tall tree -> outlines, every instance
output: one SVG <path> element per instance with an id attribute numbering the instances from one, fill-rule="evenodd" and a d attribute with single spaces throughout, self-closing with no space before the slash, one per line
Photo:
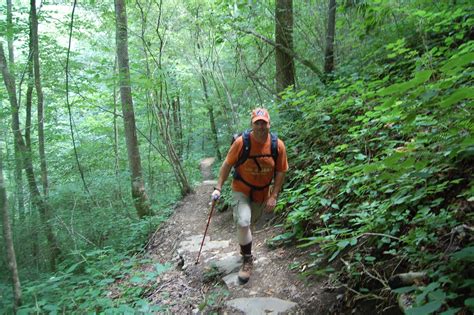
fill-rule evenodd
<path id="1" fill-rule="evenodd" d="M 34 79 L 37 99 L 38 134 L 38 146 L 40 159 L 41 177 L 43 189 L 43 194 L 48 195 L 48 173 L 45 152 L 44 129 L 44 98 L 42 88 L 40 68 L 39 55 L 38 30 L 38 21 L 36 9 L 36 0 L 30 0 L 30 25 L 31 31 L 30 33 L 33 51 L 32 51 L 34 75 Z"/>
<path id="2" fill-rule="evenodd" d="M 15 143 L 14 147 L 15 157 L 15 177 L 16 193 L 18 205 L 18 210 L 21 216 L 24 212 L 23 182 L 22 175 L 21 158 L 20 154 L 19 149 Z M 7 0 L 7 39 L 8 51 L 9 69 L 14 68 L 14 61 L 15 63 L 13 43 L 14 36 L 12 17 L 12 4 L 11 0 Z"/>
<path id="3" fill-rule="evenodd" d="M 293 7 L 292 0 L 276 0 L 275 15 L 275 34 L 276 50 L 275 54 L 276 60 L 276 87 L 277 93 L 280 93 L 290 86 L 295 85 L 295 68 L 293 55 L 288 54 L 286 50 L 293 51 Z"/>
<path id="4" fill-rule="evenodd" d="M 115 0 L 116 32 L 116 43 L 120 91 L 127 149 L 129 164 L 131 175 L 131 183 L 132 195 L 137 213 L 140 218 L 145 216 L 151 214 L 151 210 L 142 177 L 141 162 L 136 131 L 135 117 L 134 113 L 132 96 L 131 91 L 128 46 L 127 21 L 126 5 L 124 0 Z"/>
<path id="5" fill-rule="evenodd" d="M 88 195 L 91 196 L 88 186 L 85 179 L 83 170 L 78 155 L 75 137 L 73 125 L 73 119 L 70 100 L 69 99 L 69 66 L 70 56 L 72 37 L 73 28 L 74 24 L 75 10 L 77 4 L 76 0 L 73 2 L 73 6 L 71 14 L 71 19 L 69 31 L 69 36 L 67 52 L 66 56 L 65 75 L 66 100 L 67 109 L 68 109 L 70 131 L 76 163 L 84 188 Z"/>
<path id="6" fill-rule="evenodd" d="M 7 32 L 7 38 L 8 52 L 9 62 L 11 66 L 14 62 L 14 58 L 13 37 L 14 39 L 13 33 L 12 12 L 12 1 L 10 0 L 6 0 L 7 8 L 7 26 L 6 24 Z"/>
<path id="7" fill-rule="evenodd" d="M 325 57 L 324 72 L 327 74 L 332 72 L 334 68 L 334 50 L 335 28 L 336 4 L 336 0 L 329 0 L 328 15 L 328 20 L 327 31 L 326 42 Z"/>
<path id="8" fill-rule="evenodd" d="M 10 223 L 8 209 L 7 198 L 5 184 L 3 174 L 2 158 L 2 154 L 0 150 L 0 211 L 2 212 L 3 224 L 3 233 L 7 258 L 8 266 L 10 270 L 12 278 L 13 291 L 14 295 L 14 311 L 21 305 L 21 286 L 19 278 L 15 251 L 13 241 L 11 225 Z"/>
<path id="9" fill-rule="evenodd" d="M 40 214 L 40 217 L 46 229 L 46 236 L 48 243 L 50 254 L 50 266 L 52 270 L 56 270 L 56 260 L 60 253 L 60 249 L 50 221 L 51 217 L 51 212 L 48 203 L 43 199 L 37 186 L 33 167 L 31 150 L 26 145 L 21 133 L 19 115 L 19 109 L 16 92 L 15 79 L 13 75 L 9 71 L 4 53 L 3 45 L 0 41 L 0 69 L 9 98 L 11 109 L 12 121 L 11 125 L 15 141 L 21 153 L 22 161 L 27 178 L 31 199 L 33 204 L 38 210 Z"/>

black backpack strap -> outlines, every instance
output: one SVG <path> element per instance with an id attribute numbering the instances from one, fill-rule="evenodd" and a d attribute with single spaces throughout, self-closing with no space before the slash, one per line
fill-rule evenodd
<path id="1" fill-rule="evenodd" d="M 275 168 L 278 156 L 278 137 L 276 133 L 271 133 L 271 154 L 273 158 L 275 163 Z"/>
<path id="2" fill-rule="evenodd" d="M 243 179 L 240 175 L 241 174 L 237 174 L 237 177 L 233 177 L 235 178 L 240 181 L 241 181 L 246 185 L 251 188 L 252 191 L 259 191 L 263 190 L 271 185 L 273 178 L 268 184 L 261 186 L 257 186 L 250 183 Z"/>
<path id="3" fill-rule="evenodd" d="M 250 152 L 250 146 L 251 148 L 250 141 L 250 131 L 246 130 L 246 131 L 242 133 L 243 145 L 240 155 L 238 160 L 234 166 L 234 169 L 241 165 L 248 159 Z"/>

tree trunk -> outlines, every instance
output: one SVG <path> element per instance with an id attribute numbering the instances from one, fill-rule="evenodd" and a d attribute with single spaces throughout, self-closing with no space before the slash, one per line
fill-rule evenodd
<path id="1" fill-rule="evenodd" d="M 334 50 L 335 28 L 336 4 L 336 0 L 329 0 L 328 17 L 328 22 L 326 42 L 324 72 L 327 74 L 331 73 L 334 69 Z"/>
<path id="2" fill-rule="evenodd" d="M 71 104 L 69 100 L 69 65 L 72 36 L 74 21 L 74 17 L 75 9 L 77 4 L 76 0 L 73 2 L 73 6 L 71 14 L 71 18 L 69 36 L 67 52 L 66 56 L 65 75 L 65 81 L 66 103 L 68 112 L 70 132 L 73 148 L 75 159 L 84 189 L 90 198 L 92 196 L 86 182 L 83 170 L 81 166 L 77 149 L 74 131 Z"/>
<path id="3" fill-rule="evenodd" d="M 170 162 L 172 168 L 175 176 L 180 187 L 181 194 L 184 196 L 192 192 L 192 189 L 188 181 L 185 173 L 181 163 L 175 149 L 173 144 L 171 135 L 168 127 L 169 125 L 161 107 L 160 104 L 162 104 L 162 92 L 161 90 L 159 96 L 157 91 L 154 91 L 154 95 L 153 99 L 155 100 L 154 105 L 155 118 L 157 122 L 158 129 L 165 145 Z"/>
<path id="4" fill-rule="evenodd" d="M 175 98 L 173 98 L 172 103 L 173 124 L 173 128 L 175 132 L 175 140 L 177 143 L 176 150 L 178 155 L 182 161 L 183 156 L 183 135 L 182 131 L 181 114 L 181 108 L 180 99 L 179 95 Z"/>
<path id="5" fill-rule="evenodd" d="M 278 94 L 285 90 L 289 86 L 295 85 L 295 69 L 293 56 L 285 52 L 285 49 L 278 48 L 281 46 L 287 49 L 293 51 L 293 40 L 292 36 L 293 28 L 293 19 L 292 0 L 276 0 L 275 19 L 275 32 L 276 50 L 275 54 L 276 60 L 276 89 Z"/>
<path id="6" fill-rule="evenodd" d="M 15 80 L 8 70 L 5 57 L 2 43 L 0 41 L 0 68 L 8 94 L 11 106 L 12 122 L 12 129 L 15 141 L 19 148 L 21 153 L 23 166 L 27 176 L 28 185 L 30 192 L 32 203 L 39 211 L 42 222 L 46 228 L 46 235 L 50 252 L 50 266 L 52 270 L 56 270 L 56 260 L 60 253 L 60 249 L 50 222 L 51 216 L 49 206 L 46 201 L 42 198 L 37 186 L 33 167 L 31 150 L 27 150 L 20 128 L 17 97 L 16 96 L 16 91 Z"/>
<path id="7" fill-rule="evenodd" d="M 12 276 L 12 280 L 14 297 L 14 307 L 15 313 L 17 308 L 21 305 L 21 287 L 17 267 L 15 251 L 14 247 L 11 227 L 9 217 L 6 192 L 3 174 L 2 159 L 2 154 L 0 151 L 0 210 L 2 211 L 3 223 L 3 232 L 8 265 Z"/>
<path id="8" fill-rule="evenodd" d="M 203 72 L 201 75 L 201 80 L 203 88 L 205 99 L 207 106 L 206 106 L 208 111 L 211 130 L 211 137 L 214 143 L 218 160 L 221 161 L 222 159 L 222 155 L 219 148 L 218 135 L 218 133 L 215 121 L 214 111 L 211 103 L 210 102 L 208 94 L 207 81 L 205 78 Z"/>
<path id="9" fill-rule="evenodd" d="M 44 196 L 48 196 L 48 176 L 45 152 L 44 129 L 44 100 L 41 81 L 39 57 L 38 30 L 38 23 L 36 9 L 36 0 L 30 0 L 30 23 L 31 33 L 32 51 L 34 74 L 34 79 L 37 98 L 38 132 L 38 146 L 40 159 L 41 177 Z"/>
<path id="10" fill-rule="evenodd" d="M 34 86 L 34 78 L 32 60 L 30 59 L 27 66 L 28 75 L 28 79 L 26 96 L 25 109 L 26 113 L 25 118 L 25 144 L 27 152 L 31 152 L 31 128 L 32 124 L 31 120 L 32 116 L 31 114 L 32 110 L 32 98 Z M 37 228 L 34 227 L 30 229 L 32 246 L 32 250 L 31 254 L 36 265 L 39 266 L 39 256 L 40 256 L 38 232 Z M 20 160 L 20 164 L 22 163 L 21 154 L 21 150 L 19 149 Z M 31 52 L 31 41 L 29 41 L 30 50 Z M 30 225 L 34 221 L 29 220 Z M 15 146 L 17 143 L 15 140 Z"/>
<path id="11" fill-rule="evenodd" d="M 14 36 L 13 32 L 12 13 L 12 1 L 10 0 L 6 0 L 7 6 L 7 24 L 6 29 L 7 27 L 7 39 L 8 51 L 9 63 L 10 63 L 9 67 L 11 67 L 14 63 L 14 57 L 13 40 Z"/>
<path id="12" fill-rule="evenodd" d="M 19 149 L 15 143 L 14 147 L 15 159 L 15 175 L 16 197 L 18 205 L 18 211 L 21 218 L 24 213 L 24 201 L 23 186 L 22 173 L 21 158 L 20 154 Z M 13 40 L 14 36 L 13 32 L 12 15 L 12 4 L 11 0 L 7 0 L 7 36 L 8 52 L 9 68 L 11 69 L 14 65 L 14 57 Z"/>
<path id="13" fill-rule="evenodd" d="M 116 188 L 115 193 L 117 198 L 125 205 L 121 189 L 120 172 L 121 168 L 120 167 L 119 142 L 119 126 L 118 121 L 119 113 L 118 115 L 117 96 L 117 84 L 116 80 L 117 74 L 117 59 L 116 56 L 114 61 L 113 78 L 113 135 L 114 143 L 113 147 L 114 151 L 114 167 L 116 182 Z"/>
<path id="14" fill-rule="evenodd" d="M 129 62 L 128 49 L 127 21 L 126 8 L 124 0 L 115 0 L 116 30 L 116 41 L 120 91 L 125 132 L 129 164 L 131 175 L 132 195 L 137 213 L 140 218 L 151 214 L 151 210 L 141 173 L 141 162 L 136 131 L 135 119 L 133 105 L 130 82 Z"/>

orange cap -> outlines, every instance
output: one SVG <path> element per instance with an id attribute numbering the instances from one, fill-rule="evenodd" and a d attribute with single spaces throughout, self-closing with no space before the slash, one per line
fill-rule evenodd
<path id="1" fill-rule="evenodd" d="M 267 110 L 263 108 L 257 108 L 252 111 L 252 120 L 251 118 L 252 123 L 253 123 L 259 120 L 262 120 L 268 123 L 270 122 L 270 116 Z"/>

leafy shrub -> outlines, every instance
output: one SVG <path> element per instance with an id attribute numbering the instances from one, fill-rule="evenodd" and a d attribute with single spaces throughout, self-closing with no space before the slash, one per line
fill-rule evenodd
<path id="1" fill-rule="evenodd" d="M 336 266 L 341 276 L 359 297 L 370 299 L 389 296 L 388 278 L 393 274 L 414 269 L 427 271 L 431 280 L 430 285 L 417 291 L 417 297 L 413 312 L 419 307 L 430 311 L 472 308 L 470 299 L 473 277 L 469 266 L 472 258 L 468 249 L 473 247 L 472 236 L 457 232 L 463 225 L 472 226 L 473 185 L 472 180 L 474 146 L 472 104 L 474 91 L 470 84 L 474 54 L 474 43 L 468 39 L 474 21 L 463 6 L 454 11 L 415 11 L 410 18 L 424 18 L 423 31 L 429 33 L 429 40 L 424 33 L 423 45 L 415 44 L 412 38 L 401 38 L 367 54 L 366 59 L 378 67 L 372 66 L 334 80 L 323 92 L 315 93 L 286 91 L 280 111 L 292 120 L 285 132 L 291 161 L 295 167 L 290 171 L 289 188 L 283 193 L 284 199 L 278 206 L 279 211 L 286 211 L 286 224 L 302 247 L 317 245 L 320 252 L 313 255 L 313 268 L 307 275 L 331 272 L 330 264 Z M 456 25 L 456 34 L 450 32 L 451 25 Z"/>

